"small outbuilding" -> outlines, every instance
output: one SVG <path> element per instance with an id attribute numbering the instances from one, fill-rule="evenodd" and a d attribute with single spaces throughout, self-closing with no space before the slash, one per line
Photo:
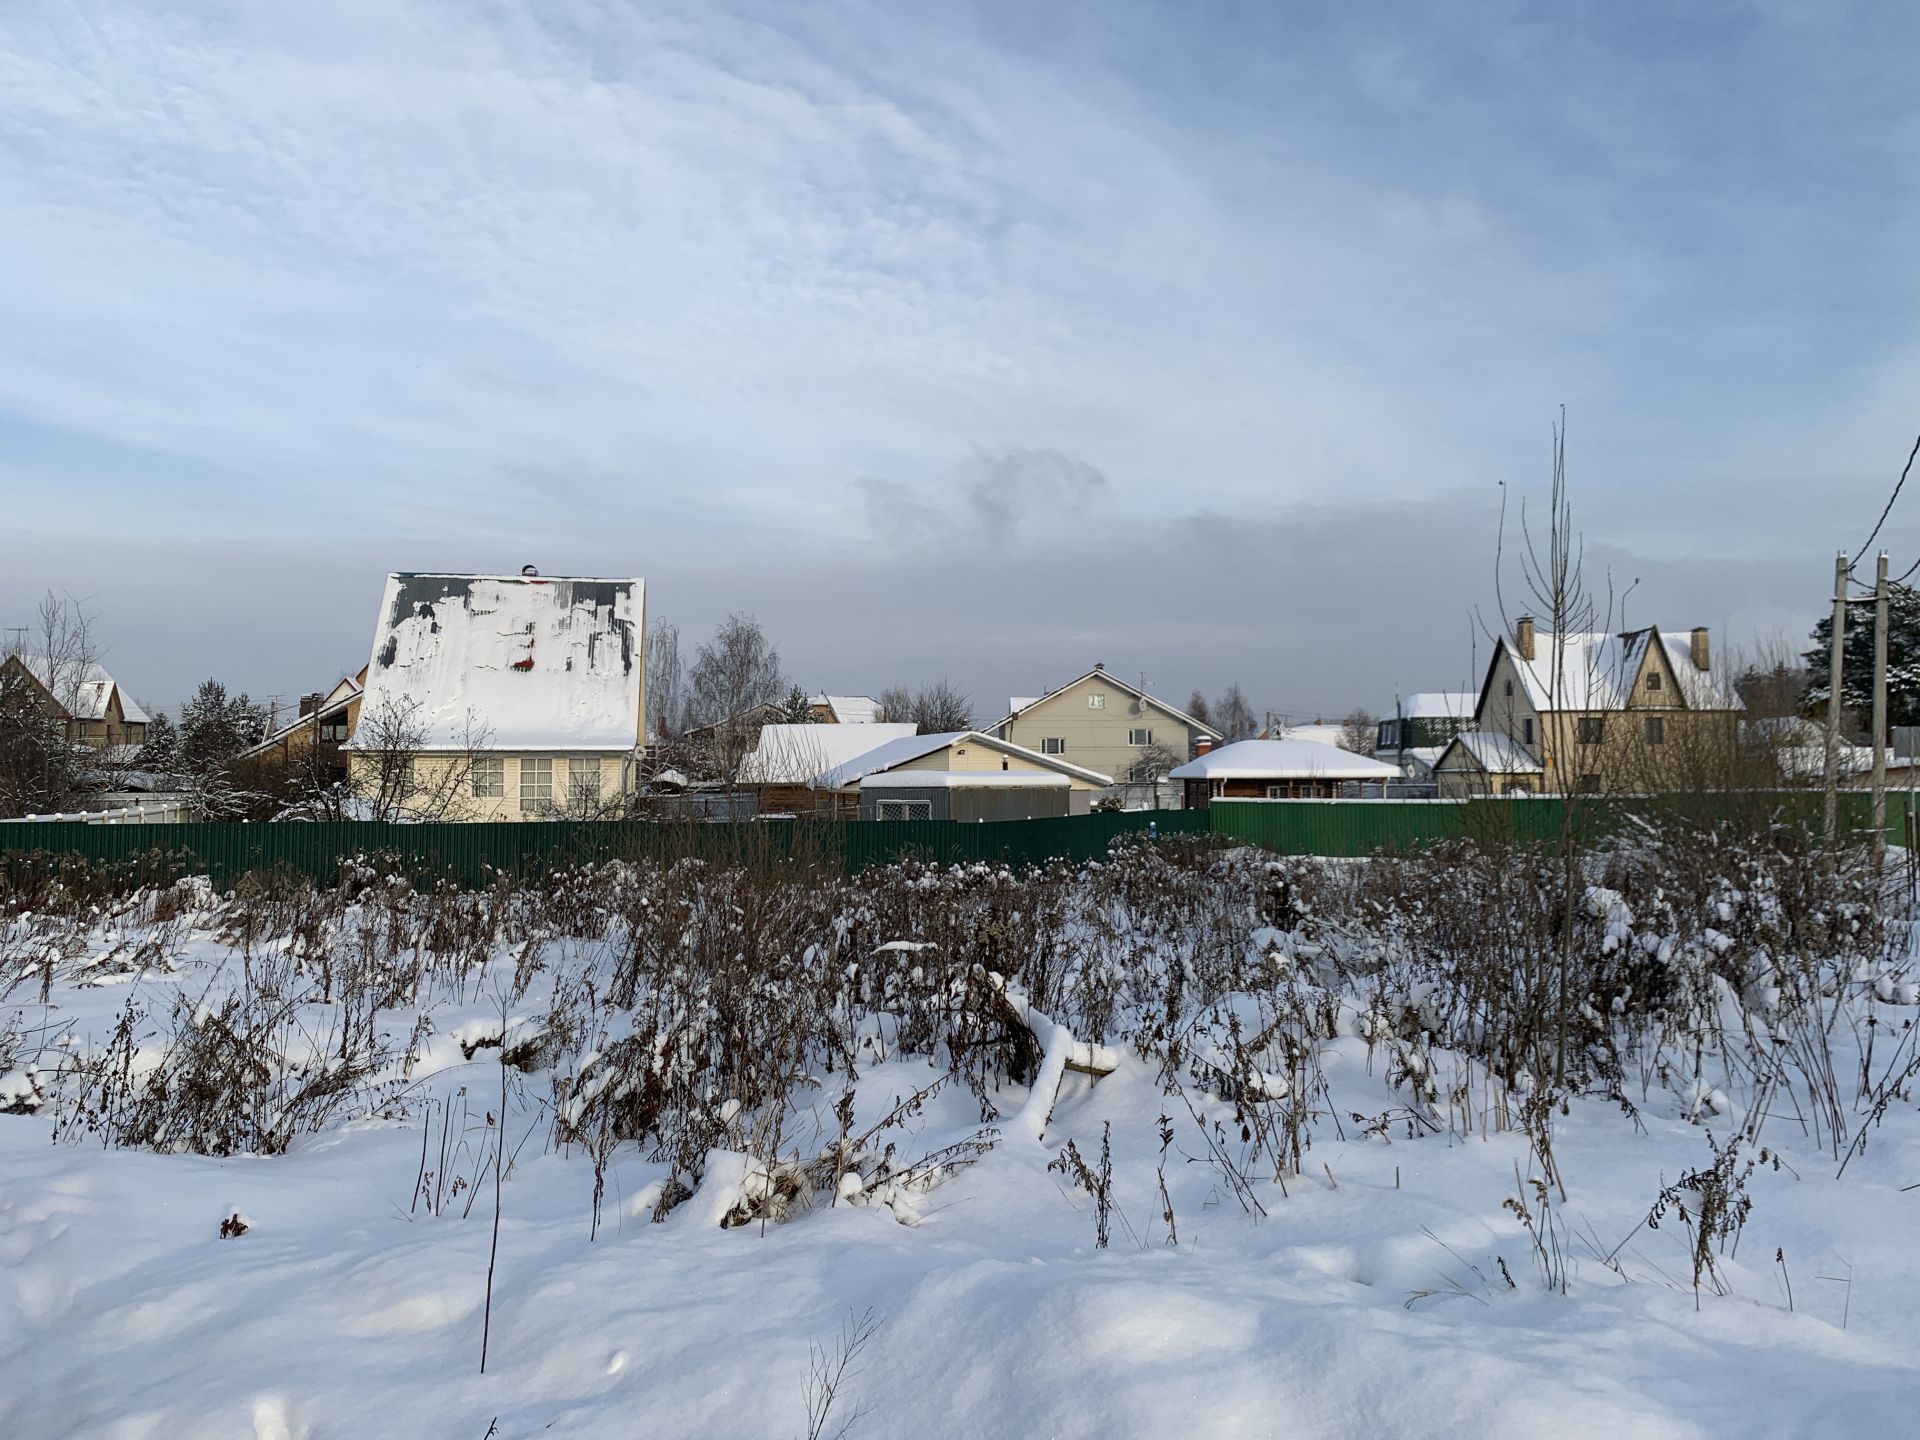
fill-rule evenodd
<path id="1" fill-rule="evenodd" d="M 1543 766 L 1525 747 L 1505 734 L 1491 731 L 1467 731 L 1451 740 L 1432 766 L 1441 798 L 1453 799 L 1489 795 L 1534 793 L 1540 789 L 1544 774 Z"/>
<path id="2" fill-rule="evenodd" d="M 1170 778 L 1184 783 L 1186 808 L 1203 809 L 1214 798 L 1340 798 L 1361 793 L 1364 786 L 1382 787 L 1402 776 L 1398 767 L 1320 741 L 1290 738 L 1274 740 L 1244 740 L 1211 750 L 1170 772 Z"/>
<path id="3" fill-rule="evenodd" d="M 1094 797 L 1113 783 L 1110 777 L 975 730 L 904 737 L 891 741 L 819 775 L 813 783 L 817 787 L 854 801 L 861 819 L 981 821 L 1041 818 L 1088 813 Z"/>

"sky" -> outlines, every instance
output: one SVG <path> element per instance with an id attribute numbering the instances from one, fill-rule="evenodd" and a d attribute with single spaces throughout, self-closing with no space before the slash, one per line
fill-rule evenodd
<path id="1" fill-rule="evenodd" d="M 1243 3 L 642 4 L 616 0 L 335 0 L 328 4 L 10 0 L 0 30 L 0 626 L 25 624 L 49 587 L 87 603 L 123 685 L 168 709 L 209 674 L 260 697 L 322 689 L 366 660 L 384 573 L 408 568 L 639 576 L 689 652 L 730 610 L 757 615 L 800 684 L 845 694 L 948 677 L 973 697 L 979 718 L 1101 663 L 1177 701 L 1239 681 L 1257 707 L 1301 717 L 1391 710 L 1396 693 L 1473 686 L 1518 588 L 1511 531 L 1523 500 L 1538 519 L 1564 405 L 1569 484 L 1591 589 L 1627 596 L 1610 623 L 1712 628 L 1727 648 L 1802 641 L 1830 592 L 1833 552 L 1862 544 L 1920 428 L 1919 109 L 1909 73 L 1920 10 L 1893 4 L 1284 5 Z M 1920 557 L 1920 492 L 1882 532 L 1899 568 Z"/>

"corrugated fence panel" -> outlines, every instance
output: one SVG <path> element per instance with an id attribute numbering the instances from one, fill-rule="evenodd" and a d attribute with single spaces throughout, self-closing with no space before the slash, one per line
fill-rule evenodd
<path id="1" fill-rule="evenodd" d="M 1644 821 L 1675 817 L 1699 825 L 1724 820 L 1789 827 L 1813 838 L 1823 831 L 1824 799 L 1817 790 L 1607 798 L 1538 797 L 1400 801 L 1214 799 L 1209 805 L 1212 832 L 1286 854 L 1352 857 L 1419 848 L 1454 839 L 1541 841 L 1556 838 L 1570 821 L 1585 839 L 1600 838 Z M 1850 789 L 1839 796 L 1839 824 L 1844 834 L 1864 841 L 1870 824 L 1870 796 Z M 1888 792 L 1886 832 L 1891 843 L 1906 844 L 1910 794 Z"/>
<path id="2" fill-rule="evenodd" d="M 36 854 L 120 865 L 141 861 L 155 874 L 206 873 L 224 890 L 247 874 L 282 870 L 332 884 L 346 864 L 363 861 L 427 884 L 445 879 L 467 887 L 487 885 L 498 875 L 535 876 L 557 867 L 616 859 L 696 857 L 720 863 L 811 854 L 851 872 L 913 856 L 934 863 L 1005 861 L 1018 864 L 1097 859 L 1117 838 L 1215 834 L 1289 854 L 1353 857 L 1422 847 L 1458 838 L 1544 840 L 1558 835 L 1572 805 L 1573 822 L 1592 838 L 1665 812 L 1701 822 L 1732 816 L 1820 833 L 1823 803 L 1818 792 L 1567 801 L 1551 797 L 1457 801 L 1215 800 L 1206 811 L 1145 811 L 988 823 L 950 821 L 578 822 L 410 825 L 193 823 L 119 826 L 60 823 L 0 826 L 0 870 Z M 1841 826 L 1860 839 L 1869 820 L 1869 796 L 1852 790 L 1840 797 Z M 1888 836 L 1906 844 L 1912 796 L 1899 790 L 1888 794 Z"/>
<path id="3" fill-rule="evenodd" d="M 744 823 L 556 822 L 396 825 L 363 822 L 258 824 L 212 823 L 111 827 L 72 823 L 0 826 L 0 856 L 72 856 L 110 865 L 152 860 L 158 873 L 205 873 L 224 890 L 244 875 L 282 870 L 331 884 L 348 864 L 362 861 L 426 884 L 445 879 L 469 887 L 489 884 L 496 875 L 532 876 L 559 867 L 616 859 L 697 857 L 722 863 L 810 854 L 853 871 L 911 856 L 933 862 L 1086 860 L 1102 855 L 1116 837 L 1206 834 L 1209 822 L 1202 811 L 1104 813 L 1085 816 L 987 823 L 766 821 Z"/>

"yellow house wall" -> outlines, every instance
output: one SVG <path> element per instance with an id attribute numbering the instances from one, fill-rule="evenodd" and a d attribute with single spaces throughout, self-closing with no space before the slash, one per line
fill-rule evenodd
<path id="1" fill-rule="evenodd" d="M 592 752 L 507 752 L 488 756 L 503 760 L 503 795 L 496 797 L 474 796 L 470 779 L 453 798 L 445 818 L 463 822 L 488 822 L 552 818 L 547 811 L 522 812 L 520 805 L 521 764 L 526 760 L 549 759 L 553 761 L 552 799 L 555 806 L 565 810 L 570 792 L 567 760 L 574 758 L 592 758 Z M 600 795 L 603 800 L 613 799 L 633 789 L 634 773 L 628 752 L 600 752 Z M 420 789 L 433 794 L 450 767 L 467 767 L 467 758 L 420 755 L 413 760 Z M 379 758 L 354 752 L 349 759 L 350 782 L 358 795 L 367 795 L 378 789 Z"/>
<path id="2" fill-rule="evenodd" d="M 1155 703 L 1139 699 L 1097 673 L 1025 709 L 1005 727 L 1003 739 L 1043 754 L 1045 738 L 1062 738 L 1067 746 L 1060 758 L 1076 766 L 1112 776 L 1117 781 L 1122 781 L 1147 748 L 1129 743 L 1129 731 L 1137 727 L 1151 730 L 1155 744 L 1165 746 L 1183 760 L 1190 754 L 1195 736 L 1189 725 Z M 1097 694 L 1106 696 L 1104 709 L 1090 709 L 1087 697 Z"/>

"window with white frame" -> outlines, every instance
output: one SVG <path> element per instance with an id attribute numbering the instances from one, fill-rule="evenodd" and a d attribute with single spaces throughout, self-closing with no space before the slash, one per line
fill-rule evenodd
<path id="1" fill-rule="evenodd" d="M 881 800 L 876 803 L 876 818 L 883 821 L 931 820 L 931 802 L 926 800 Z"/>
<path id="2" fill-rule="evenodd" d="M 601 757 L 590 757 L 571 757 L 568 761 L 568 790 L 570 803 L 578 807 L 598 805 L 601 796 L 602 774 Z"/>
<path id="3" fill-rule="evenodd" d="M 519 762 L 519 808 L 524 813 L 539 813 L 551 807 L 553 796 L 553 762 L 551 758 L 522 758 Z"/>
<path id="4" fill-rule="evenodd" d="M 476 798 L 504 798 L 505 764 L 503 757 L 484 757 L 474 759 L 471 777 L 472 796 Z"/>
<path id="5" fill-rule="evenodd" d="M 1136 728 L 1129 729 L 1129 745 L 1142 747 L 1154 744 L 1151 728 Z"/>
<path id="6" fill-rule="evenodd" d="M 1048 755 L 1061 755 L 1066 753 L 1066 740 L 1061 737 L 1044 737 L 1042 743 L 1042 753 Z"/>
<path id="7" fill-rule="evenodd" d="M 1106 695 L 1102 693 L 1092 693 L 1087 696 L 1088 709 L 1103 710 L 1106 705 Z"/>
<path id="8" fill-rule="evenodd" d="M 1269 784 L 1266 788 L 1266 798 L 1273 799 L 1280 799 L 1289 798 L 1289 787 L 1284 784 Z"/>

